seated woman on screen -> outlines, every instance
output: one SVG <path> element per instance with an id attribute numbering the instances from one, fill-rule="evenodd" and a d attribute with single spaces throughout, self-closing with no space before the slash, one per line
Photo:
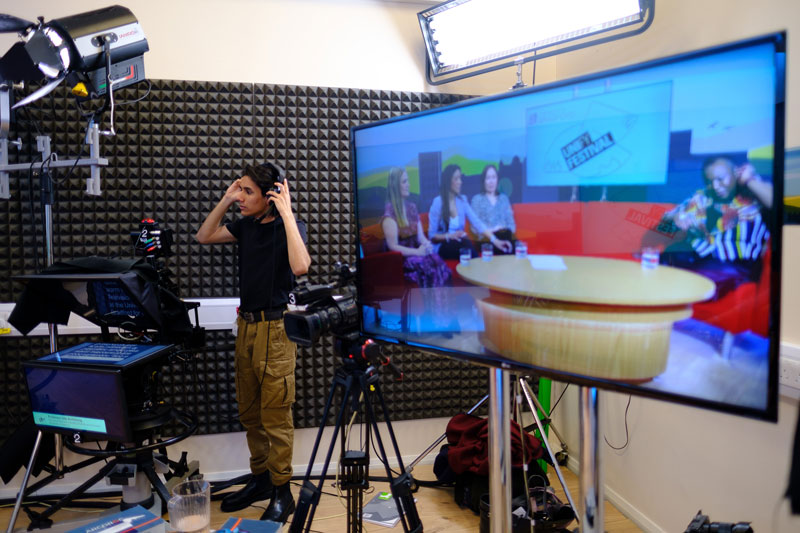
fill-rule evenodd
<path id="1" fill-rule="evenodd" d="M 425 237 L 415 204 L 409 200 L 409 179 L 407 174 L 402 168 L 394 167 L 389 172 L 385 210 L 381 223 L 388 250 L 400 252 L 403 256 L 404 278 L 424 288 L 448 285 L 452 275 L 450 270 L 441 258 L 435 254 L 433 244 Z"/>
<path id="2" fill-rule="evenodd" d="M 484 168 L 481 178 L 481 192 L 473 197 L 471 201 L 471 208 L 481 220 L 498 239 L 512 242 L 516 227 L 511 206 L 507 196 L 498 190 L 499 175 L 496 166 L 491 164 Z M 494 254 L 507 253 L 495 245 Z"/>
<path id="3" fill-rule="evenodd" d="M 460 191 L 462 182 L 462 170 L 456 165 L 447 165 L 442 174 L 440 188 L 440 195 L 434 198 L 429 214 L 429 238 L 434 244 L 439 255 L 444 259 L 455 259 L 459 258 L 461 248 L 471 248 L 473 258 L 477 255 L 473 244 L 468 237 L 465 228 L 467 218 L 470 223 L 474 233 L 482 235 L 497 248 L 507 252 L 512 251 L 512 245 L 510 241 L 498 239 L 493 233 L 478 217 Z"/>

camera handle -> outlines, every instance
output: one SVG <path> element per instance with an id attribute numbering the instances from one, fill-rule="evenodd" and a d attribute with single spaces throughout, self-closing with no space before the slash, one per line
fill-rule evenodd
<path id="1" fill-rule="evenodd" d="M 341 446 L 342 488 L 347 489 L 348 533 L 362 532 L 363 490 L 369 486 L 368 472 L 370 433 L 374 433 L 381 461 L 385 467 L 392 494 L 397 506 L 403 528 L 406 533 L 422 532 L 422 526 L 411 491 L 412 477 L 405 469 L 381 389 L 377 367 L 371 362 L 376 359 L 383 365 L 393 367 L 387 357 L 384 364 L 381 359 L 380 347 L 371 340 L 362 340 L 357 336 L 336 337 L 336 349 L 344 363 L 335 372 L 334 379 L 323 412 L 321 422 L 308 465 L 290 528 L 290 533 L 309 532 L 321 494 L 337 437 L 345 419 L 345 413 L 350 410 L 358 411 L 363 397 L 366 427 L 365 438 L 367 452 L 345 451 L 345 436 L 342 432 Z M 335 394 L 340 387 L 343 391 L 334 429 L 317 486 L 310 481 L 311 472 Z M 401 473 L 398 477 L 393 477 L 376 420 L 372 397 L 378 399 Z"/>

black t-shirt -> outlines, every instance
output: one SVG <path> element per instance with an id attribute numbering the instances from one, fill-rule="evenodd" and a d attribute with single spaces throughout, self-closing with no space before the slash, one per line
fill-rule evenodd
<path id="1" fill-rule="evenodd" d="M 250 312 L 266 309 L 281 309 L 286 307 L 289 294 L 294 287 L 294 278 L 289 264 L 287 240 L 283 220 L 279 215 L 274 221 L 263 224 L 257 222 L 251 217 L 243 217 L 225 226 L 238 241 L 238 253 L 240 300 L 240 310 Z M 298 220 L 297 225 L 304 242 L 307 240 L 305 223 Z"/>

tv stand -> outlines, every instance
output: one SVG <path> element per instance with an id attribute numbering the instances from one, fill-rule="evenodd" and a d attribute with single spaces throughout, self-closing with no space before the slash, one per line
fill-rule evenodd
<path id="1" fill-rule="evenodd" d="M 491 367 L 489 373 L 489 394 L 490 398 L 488 407 L 489 455 L 489 476 L 490 504 L 489 523 L 491 532 L 512 532 L 511 505 L 512 499 L 510 429 L 510 405 L 509 370 L 499 367 Z"/>
<path id="2" fill-rule="evenodd" d="M 509 370 L 501 367 L 491 367 L 489 373 L 489 453 L 490 467 L 489 472 L 490 504 L 489 523 L 491 532 L 504 532 L 512 530 L 511 507 L 511 477 L 509 381 Z M 579 386 L 580 446 L 579 455 L 581 467 L 579 477 L 580 484 L 578 517 L 580 533 L 604 533 L 604 494 L 600 459 L 598 411 L 598 392 L 596 388 Z"/>
<path id="3" fill-rule="evenodd" d="M 604 492 L 603 488 L 599 441 L 600 435 L 598 413 L 598 392 L 596 388 L 580 386 L 579 390 L 580 448 L 579 452 L 580 462 L 580 471 L 579 475 L 580 487 L 579 521 L 581 533 L 602 533 L 604 524 Z"/>

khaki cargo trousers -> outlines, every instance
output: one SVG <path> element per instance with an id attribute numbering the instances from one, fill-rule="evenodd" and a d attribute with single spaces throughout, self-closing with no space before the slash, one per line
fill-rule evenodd
<path id="1" fill-rule="evenodd" d="M 296 344 L 289 340 L 285 332 L 283 319 L 249 323 L 241 317 L 237 317 L 238 330 L 235 353 L 236 391 L 240 420 L 246 431 L 246 438 L 250 454 L 250 469 L 253 474 L 259 474 L 269 470 L 273 484 L 281 485 L 290 481 L 292 474 L 292 458 L 294 431 L 291 405 L 295 402 L 295 384 Z"/>

